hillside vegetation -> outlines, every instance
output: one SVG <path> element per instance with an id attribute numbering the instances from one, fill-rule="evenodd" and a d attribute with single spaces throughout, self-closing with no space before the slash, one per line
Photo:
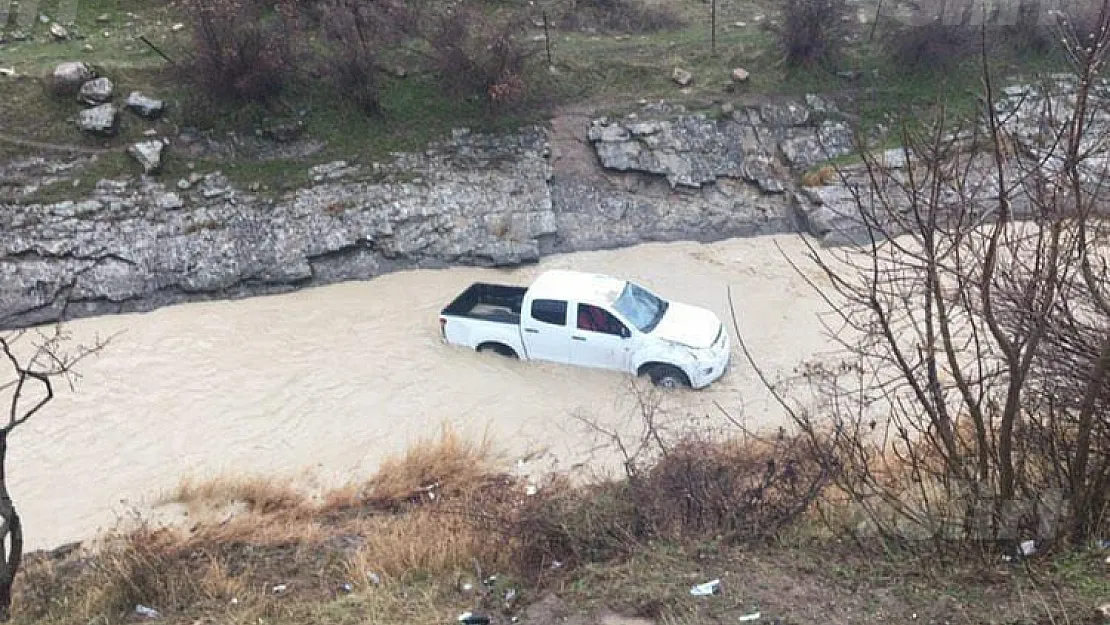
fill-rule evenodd
<path id="1" fill-rule="evenodd" d="M 627 110 L 641 100 L 667 99 L 710 112 L 725 104 L 831 92 L 849 95 L 860 123 L 889 127 L 901 118 L 919 119 L 942 102 L 954 111 L 972 111 L 978 82 L 978 31 L 967 27 L 935 29 L 907 26 L 895 15 L 906 7 L 888 4 L 876 25 L 874 5 L 850 0 L 797 1 L 783 5 L 753 0 L 655 2 L 650 0 L 544 0 L 537 2 L 425 2 L 330 0 L 185 0 L 174 2 L 123 0 L 83 0 L 61 40 L 50 33 L 67 0 L 48 0 L 37 5 L 42 21 L 25 10 L 11 12 L 0 49 L 0 65 L 19 77 L 1 76 L 5 105 L 0 124 L 0 156 L 32 155 L 78 149 L 103 152 L 93 174 L 135 173 L 123 150 L 147 131 L 175 140 L 181 130 L 204 134 L 237 146 L 229 152 L 184 157 L 170 149 L 162 176 L 171 181 L 195 167 L 219 167 L 238 180 L 281 188 L 294 187 L 310 165 L 336 159 L 386 160 L 392 151 L 415 149 L 457 127 L 497 130 L 547 119 L 567 107 L 598 112 Z M 72 123 L 80 107 L 73 96 L 51 95 L 43 81 L 57 62 L 83 60 L 114 82 L 118 100 L 135 89 L 168 101 L 167 115 L 154 124 L 124 116 L 118 135 L 109 138 L 84 135 Z M 991 28 L 989 59 L 1005 77 L 1064 66 L 1048 28 L 1021 33 L 1003 26 Z M 691 72 L 686 87 L 675 83 L 675 69 Z M 748 73 L 743 83 L 730 79 L 737 67 Z"/>
<path id="2" fill-rule="evenodd" d="M 161 622 L 254 624 L 449 623 L 468 610 L 502 623 L 614 622 L 615 615 L 667 623 L 729 623 L 758 611 L 762 622 L 793 623 L 1098 623 L 1095 605 L 1110 592 L 1104 553 L 1097 550 L 1041 555 L 1027 562 L 988 552 L 942 556 L 870 542 L 855 543 L 821 519 L 848 512 L 827 487 L 801 440 L 772 442 L 739 438 L 723 444 L 688 438 L 640 465 L 628 478 L 574 486 L 557 477 L 530 484 L 509 474 L 491 444 L 468 441 L 447 430 L 383 465 L 371 480 L 314 498 L 273 479 L 232 477 L 204 483 L 185 483 L 166 498 L 188 509 L 193 525 L 174 529 L 150 528 L 137 519 L 103 541 L 97 553 L 81 551 L 33 558 L 17 583 L 15 623 L 123 623 L 137 619 L 136 606 L 157 610 Z M 719 578 L 717 594 L 693 597 L 691 587 Z M 774 470 L 775 463 L 793 469 L 792 477 Z"/>

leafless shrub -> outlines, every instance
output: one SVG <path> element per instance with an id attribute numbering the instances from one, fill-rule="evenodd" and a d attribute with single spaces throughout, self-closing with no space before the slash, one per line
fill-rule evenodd
<path id="1" fill-rule="evenodd" d="M 528 54 L 514 36 L 524 28 L 519 18 L 499 19 L 487 17 L 476 7 L 462 5 L 434 18 L 428 41 L 430 49 L 429 57 L 443 87 L 451 95 L 457 97 L 477 97 L 494 107 L 510 106 L 524 99 L 527 95 L 525 64 Z"/>
<path id="2" fill-rule="evenodd" d="M 771 538 L 803 516 L 820 495 L 827 482 L 827 469 L 819 464 L 806 440 L 781 435 L 769 440 L 746 433 L 737 421 L 723 436 L 669 429 L 656 397 L 637 389 L 641 434 L 628 438 L 595 420 L 582 420 L 621 456 L 626 472 L 622 480 L 608 480 L 577 488 L 562 480 L 556 480 L 518 508 L 512 532 L 519 542 L 519 558 L 533 571 L 542 571 L 549 562 L 597 562 L 626 556 L 640 545 L 653 540 L 695 540 L 713 537 L 730 544 Z"/>
<path id="3" fill-rule="evenodd" d="M 1104 528 L 1110 472 L 1110 423 L 1102 416 L 1110 391 L 1110 294 L 1106 290 L 1110 233 L 1106 229 L 1106 153 L 1099 150 L 1110 130 L 1096 118 L 1096 77 L 1103 68 L 1110 30 L 1103 27 L 1095 39 L 1064 32 L 1076 76 L 1067 98 L 1043 96 L 1033 129 L 997 103 L 991 74 L 984 70 L 986 113 L 967 133 L 949 133 L 949 119 L 923 130 L 902 132 L 906 167 L 893 167 L 868 154 L 858 172 L 839 168 L 841 182 L 854 192 L 857 223 L 867 245 L 833 251 L 810 244 L 808 259 L 823 271 L 828 283 L 813 286 L 828 303 L 836 324 L 829 329 L 845 351 L 844 364 L 803 367 L 791 383 L 767 381 L 826 465 L 836 467 L 834 482 L 866 519 L 866 531 L 900 543 L 947 545 L 951 540 L 1009 544 L 1028 538 L 1048 543 L 1063 536 L 1080 543 Z M 800 390 L 813 394 L 803 402 Z"/>
<path id="4" fill-rule="evenodd" d="M 648 33 L 683 27 L 684 23 L 675 11 L 664 5 L 648 5 L 636 0 L 572 0 L 560 9 L 562 14 L 558 21 L 560 28 L 575 31 L 595 31 L 617 33 Z"/>
<path id="5" fill-rule="evenodd" d="M 884 47 L 894 62 L 903 67 L 918 71 L 943 69 L 976 57 L 981 47 L 981 33 L 978 28 L 950 24 L 938 21 L 925 25 L 894 29 L 886 34 L 883 41 Z"/>
<path id="6" fill-rule="evenodd" d="M 351 101 L 367 114 L 380 113 L 380 58 L 383 46 L 396 43 L 414 29 L 412 13 L 404 4 L 392 1 L 364 2 L 353 0 L 328 0 L 318 7 L 323 34 L 329 45 L 324 53 L 324 69 L 341 95 Z"/>
<path id="7" fill-rule="evenodd" d="M 843 37 L 842 16 L 846 15 L 846 5 L 844 0 L 786 0 L 783 6 L 782 24 L 774 29 L 778 39 L 778 45 L 784 61 L 788 67 L 814 67 L 833 61 L 839 53 Z"/>
<path id="8" fill-rule="evenodd" d="M 183 69 L 185 78 L 196 84 L 212 98 L 255 103 L 267 103 L 280 94 L 289 82 L 296 66 L 295 55 L 296 7 L 288 3 L 279 3 L 269 10 L 250 0 L 187 0 L 185 10 L 191 21 L 194 49 Z"/>

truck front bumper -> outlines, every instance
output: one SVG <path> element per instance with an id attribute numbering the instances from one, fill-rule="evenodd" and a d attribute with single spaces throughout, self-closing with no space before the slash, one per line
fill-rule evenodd
<path id="1" fill-rule="evenodd" d="M 727 372 L 731 363 L 731 346 L 726 330 L 719 344 L 714 347 L 710 357 L 695 363 L 695 370 L 690 377 L 691 385 L 695 389 L 703 389 L 719 379 Z"/>

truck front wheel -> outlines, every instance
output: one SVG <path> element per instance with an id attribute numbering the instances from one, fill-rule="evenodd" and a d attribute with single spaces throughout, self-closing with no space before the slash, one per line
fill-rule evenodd
<path id="1" fill-rule="evenodd" d="M 517 352 L 510 347 L 506 345 L 498 343 L 483 343 L 477 347 L 476 351 L 483 353 L 491 352 L 506 357 L 516 359 L 518 358 Z"/>
<path id="2" fill-rule="evenodd" d="M 653 384 L 661 388 L 672 389 L 683 387 L 689 387 L 690 383 L 685 373 L 676 367 L 669 365 L 652 365 L 646 369 L 645 373 L 651 380 Z"/>

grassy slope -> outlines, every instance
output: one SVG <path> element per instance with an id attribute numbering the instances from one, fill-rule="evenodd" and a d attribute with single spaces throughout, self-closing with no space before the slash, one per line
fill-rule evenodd
<path id="1" fill-rule="evenodd" d="M 917 118 L 940 98 L 948 101 L 959 112 L 971 110 L 978 81 L 974 64 L 955 69 L 910 72 L 891 63 L 866 38 L 867 26 L 858 25 L 838 68 L 858 71 L 859 79 L 846 80 L 827 70 L 787 71 L 780 64 L 767 23 L 777 18 L 769 3 L 758 0 L 722 4 L 715 54 L 709 50 L 705 3 L 690 0 L 670 4 L 691 24 L 678 30 L 645 34 L 611 35 L 553 31 L 553 68 L 546 65 L 537 27 L 522 37 L 533 50 L 532 81 L 546 94 L 518 112 L 491 118 L 480 103 L 445 98 L 411 58 L 398 60 L 410 70 L 408 77 L 385 79 L 382 117 L 366 117 L 320 85 L 296 86 L 284 97 L 282 111 L 263 111 L 255 107 L 217 107 L 199 98 L 173 71 L 172 67 L 137 38 L 142 34 L 173 58 L 182 58 L 188 46 L 188 29 L 171 29 L 182 17 L 172 3 L 125 0 L 82 1 L 75 30 L 88 38 L 61 42 L 50 41 L 46 25 L 35 22 L 33 40 L 0 47 L 0 65 L 27 75 L 20 80 L 1 78 L 5 113 L 0 120 L 0 133 L 46 143 L 110 150 L 84 184 L 90 184 L 97 176 L 118 173 L 133 174 L 135 169 L 121 151 L 150 127 L 168 134 L 188 126 L 251 134 L 269 118 L 287 118 L 304 110 L 308 136 L 324 141 L 324 151 L 307 158 L 257 162 L 252 160 L 193 162 L 199 169 L 220 169 L 245 183 L 255 182 L 281 189 L 299 183 L 310 165 L 340 158 L 387 160 L 391 151 L 418 149 L 430 139 L 446 136 L 452 127 L 502 128 L 543 119 L 561 104 L 574 104 L 601 111 L 626 109 L 641 99 L 667 99 L 707 108 L 724 101 L 754 101 L 813 92 L 843 92 L 863 122 L 887 121 L 893 113 Z M 108 141 L 81 136 L 70 121 L 80 105 L 46 96 L 35 78 L 46 74 L 58 61 L 84 59 L 113 79 L 122 98 L 132 89 L 141 89 L 171 102 L 168 117 L 154 125 L 125 114 L 121 136 Z M 1003 56 L 994 61 L 1003 72 L 1017 67 L 1027 71 L 1051 65 L 1046 59 Z M 187 172 L 188 160 L 171 156 L 162 177 L 171 182 Z M 681 90 L 671 81 L 671 70 L 680 65 L 696 75 L 692 87 Z M 752 79 L 734 90 L 726 88 L 732 67 L 747 67 Z M 0 142 L 0 156 L 35 153 L 36 149 Z M 49 15 L 52 3 L 46 1 L 42 10 Z"/>
<path id="2" fill-rule="evenodd" d="M 1001 562 L 996 554 L 958 554 L 946 560 L 832 540 L 812 519 L 802 519 L 769 541 L 729 546 L 709 534 L 681 533 L 665 540 L 643 540 L 631 535 L 598 536 L 622 524 L 620 486 L 586 493 L 550 485 L 529 498 L 522 483 L 501 477 L 490 446 L 471 444 L 448 432 L 386 465 L 367 483 L 314 500 L 273 479 L 228 479 L 183 486 L 166 498 L 188 509 L 193 529 L 171 534 L 143 531 L 127 534 L 91 562 L 74 558 L 52 565 L 32 561 L 18 584 L 16 624 L 127 623 L 136 603 L 157 608 L 167 623 L 265 623 L 269 625 L 382 623 L 443 624 L 465 610 L 486 612 L 503 624 L 515 616 L 537 625 L 597 622 L 596 614 L 610 612 L 667 623 L 734 623 L 740 616 L 760 610 L 763 623 L 1092 623 L 1093 608 L 1110 595 L 1104 552 L 1077 552 L 1035 560 L 1030 566 Z M 527 565 L 530 545 L 545 544 L 535 528 L 564 527 L 581 540 L 620 545 L 609 557 L 571 561 L 560 567 Z M 691 585 L 720 578 L 723 592 L 713 597 L 692 597 Z M 521 522 L 540 511 L 547 526 Z M 223 511 L 237 503 L 240 512 L 227 521 Z M 431 482 L 439 483 L 434 501 L 426 497 Z M 506 606 L 505 591 L 515 589 L 518 598 Z M 498 577 L 488 588 L 481 581 L 492 574 Z"/>

